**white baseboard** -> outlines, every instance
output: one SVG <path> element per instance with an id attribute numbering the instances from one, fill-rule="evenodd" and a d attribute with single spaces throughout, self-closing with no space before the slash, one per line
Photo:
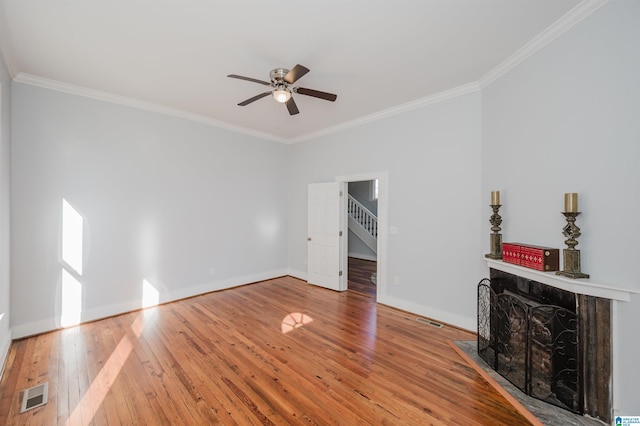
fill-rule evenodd
<path id="1" fill-rule="evenodd" d="M 6 334 L 4 335 L 0 341 L 0 381 L 3 375 L 12 340 L 12 332 L 10 328 Z"/>
<path id="2" fill-rule="evenodd" d="M 473 317 L 471 318 L 450 313 L 403 300 L 385 296 L 379 292 L 377 298 L 377 302 L 386 305 L 422 316 L 426 317 L 458 327 L 475 333 L 477 329 L 477 318 Z M 299 270 L 289 269 L 286 274 L 305 281 L 307 280 L 307 273 Z"/>
<path id="3" fill-rule="evenodd" d="M 217 281 L 182 289 L 179 289 L 164 293 L 159 294 L 159 304 L 169 303 L 175 301 L 207 293 L 231 288 L 287 275 L 291 275 L 288 270 L 282 269 Z M 81 317 L 81 323 L 88 322 L 106 318 L 112 316 L 138 310 L 142 308 L 142 300 L 133 300 L 126 302 L 98 307 L 82 312 Z M 12 330 L 14 338 L 21 338 L 43 333 L 61 328 L 60 322 L 60 318 L 47 318 L 45 319 L 14 326 Z"/>
<path id="4" fill-rule="evenodd" d="M 430 307 L 421 305 L 407 301 L 386 296 L 379 294 L 376 302 L 386 305 L 409 312 L 435 320 L 439 322 L 442 322 L 476 333 L 477 329 L 477 318 L 473 317 L 472 318 L 455 314 Z"/>
<path id="5" fill-rule="evenodd" d="M 305 272 L 293 269 L 289 269 L 288 268 L 286 276 L 287 275 L 300 279 L 304 281 L 307 281 L 307 272 Z"/>

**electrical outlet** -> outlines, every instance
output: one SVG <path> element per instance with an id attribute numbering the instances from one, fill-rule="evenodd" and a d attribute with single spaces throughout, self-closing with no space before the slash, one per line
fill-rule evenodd
<path id="1" fill-rule="evenodd" d="M 215 269 L 214 267 L 210 267 L 209 271 L 209 275 L 213 276 L 214 274 L 215 276 Z"/>
<path id="2" fill-rule="evenodd" d="M 395 276 L 394 279 L 394 285 L 398 285 L 400 284 L 400 280 L 398 276 Z"/>

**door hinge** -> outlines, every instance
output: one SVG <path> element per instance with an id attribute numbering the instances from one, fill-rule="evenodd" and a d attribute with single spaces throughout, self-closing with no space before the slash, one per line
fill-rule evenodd
<path id="1" fill-rule="evenodd" d="M 339 196 L 343 196 L 343 191 L 340 191 L 339 194 Z"/>
<path id="2" fill-rule="evenodd" d="M 339 231 L 339 235 L 340 237 L 343 236 L 343 231 Z"/>
<path id="3" fill-rule="evenodd" d="M 343 271 L 339 271 L 339 276 L 342 276 L 343 275 Z"/>

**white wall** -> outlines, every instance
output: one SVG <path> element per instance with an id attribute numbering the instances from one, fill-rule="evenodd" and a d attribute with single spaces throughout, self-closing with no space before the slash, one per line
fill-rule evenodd
<path id="1" fill-rule="evenodd" d="M 13 83 L 12 214 L 12 274 L 11 315 L 14 338 L 58 327 L 61 322 L 63 269 L 82 284 L 82 321 L 141 307 L 142 284 L 145 279 L 160 291 L 160 302 L 286 274 L 286 146 L 185 120 L 18 83 Z M 61 214 L 63 199 L 75 208 L 84 221 L 82 272 L 74 271 L 63 260 L 61 248 L 63 233 Z"/>
<path id="2" fill-rule="evenodd" d="M 478 92 L 307 142 L 291 145 L 289 156 L 289 265 L 298 276 L 306 276 L 307 184 L 315 182 L 332 181 L 339 176 L 387 171 L 389 183 L 389 227 L 397 227 L 397 234 L 389 235 L 387 286 L 377 288 L 380 302 L 471 329 L 475 329 L 476 305 L 475 287 L 482 269 L 480 238 L 481 218 L 478 212 L 480 205 L 480 109 L 481 99 Z M 400 285 L 392 285 L 394 276 L 399 278 Z"/>
<path id="3" fill-rule="evenodd" d="M 10 345 L 12 337 L 10 326 L 10 199 L 10 162 L 11 130 L 11 86 L 10 77 L 5 65 L 2 55 L 0 55 L 0 377 Z"/>
<path id="4" fill-rule="evenodd" d="M 566 223 L 562 214 L 564 192 L 578 192 L 581 214 L 576 222 L 582 231 L 578 247 L 582 256 L 582 270 L 598 282 L 640 290 L 637 264 L 640 227 L 633 222 L 640 216 L 640 47 L 640 1 L 614 0 L 522 64 L 483 90 L 482 98 L 483 156 L 482 172 L 483 222 L 489 219 L 489 191 L 497 189 L 502 191 L 503 239 L 564 248 L 562 228 Z M 615 335 L 614 384 L 616 406 L 622 414 L 633 415 L 640 413 L 640 370 L 637 366 L 640 349 L 640 294 L 627 303 L 621 301 L 616 319 L 619 333 Z M 484 232 L 484 245 L 488 246 L 488 233 Z"/>

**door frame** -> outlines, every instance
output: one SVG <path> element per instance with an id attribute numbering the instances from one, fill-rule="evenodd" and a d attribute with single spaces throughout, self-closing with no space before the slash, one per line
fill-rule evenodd
<path id="1" fill-rule="evenodd" d="M 346 183 L 352 182 L 378 180 L 378 227 L 377 250 L 377 267 L 376 302 L 381 301 L 381 295 L 386 294 L 387 278 L 388 234 L 388 172 L 383 171 L 350 175 L 344 175 L 336 176 L 334 180 Z M 341 265 L 347 265 L 348 259 L 348 237 L 341 240 Z M 345 206 L 341 214 L 341 223 L 347 224 L 347 211 Z M 342 276 L 343 283 L 340 284 L 347 289 L 347 273 Z M 346 236 L 348 236 L 348 229 L 344 227 Z"/>

